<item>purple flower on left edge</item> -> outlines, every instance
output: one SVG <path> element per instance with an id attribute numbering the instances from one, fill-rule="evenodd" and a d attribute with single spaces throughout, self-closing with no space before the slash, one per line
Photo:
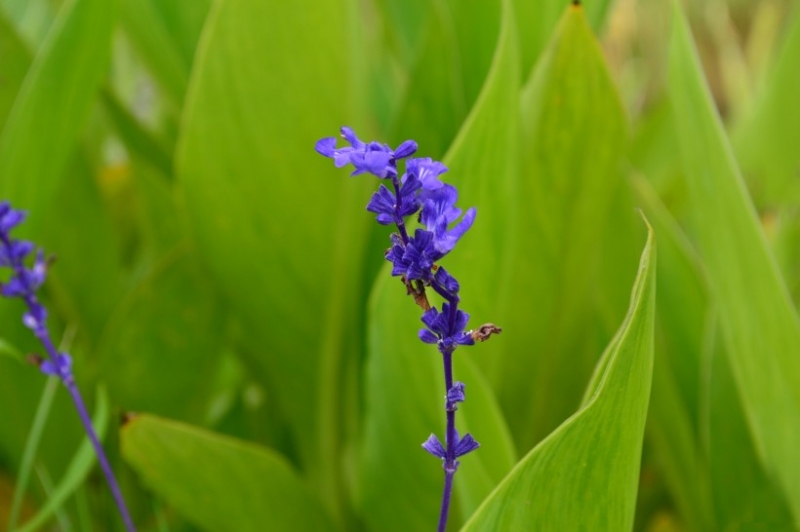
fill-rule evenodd
<path id="1" fill-rule="evenodd" d="M 27 311 L 23 315 L 23 324 L 31 329 L 44 348 L 48 358 L 43 360 L 38 357 L 40 371 L 46 375 L 58 377 L 68 390 L 85 431 L 93 447 L 127 531 L 132 532 L 136 530 L 113 472 L 95 431 L 72 373 L 72 359 L 68 353 L 58 352 L 46 326 L 47 311 L 37 298 L 37 291 L 45 281 L 48 263 L 42 250 L 37 251 L 32 267 L 26 267 L 26 260 L 36 247 L 32 243 L 14 239 L 9 232 L 25 219 L 25 211 L 12 209 L 8 201 L 0 201 L 0 267 L 6 267 L 12 270 L 8 282 L 0 285 L 0 295 L 7 297 L 16 297 L 22 299 L 27 307 Z"/>
<path id="2" fill-rule="evenodd" d="M 341 135 L 352 145 L 336 149 L 336 137 L 327 137 L 319 140 L 315 146 L 317 152 L 327 157 L 333 158 L 336 167 L 342 167 L 351 163 L 355 168 L 351 175 L 356 175 L 364 173 L 370 173 L 380 178 L 387 178 L 396 176 L 396 161 L 408 157 L 417 151 L 417 143 L 409 140 L 402 143 L 395 151 L 388 146 L 377 142 L 364 143 L 357 137 L 351 128 L 341 127 Z"/>

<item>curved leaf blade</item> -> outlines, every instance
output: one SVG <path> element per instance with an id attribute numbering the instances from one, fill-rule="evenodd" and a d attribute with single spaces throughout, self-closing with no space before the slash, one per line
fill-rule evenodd
<path id="1" fill-rule="evenodd" d="M 624 305 L 603 334 L 586 334 L 606 327 L 597 318 L 595 298 L 601 284 L 598 264 L 604 259 L 601 236 L 609 222 L 613 200 L 622 183 L 621 162 L 627 131 L 623 107 L 598 43 L 581 6 L 570 6 L 563 16 L 558 29 L 530 81 L 523 88 L 520 103 L 520 177 L 513 202 L 519 213 L 511 246 L 516 253 L 506 281 L 513 288 L 515 296 L 495 320 L 515 334 L 503 340 L 503 352 L 484 365 L 508 419 L 515 419 L 514 435 L 519 449 L 527 450 L 554 429 L 578 408 L 583 390 L 604 345 L 624 312 Z"/>
<path id="2" fill-rule="evenodd" d="M 605 530 L 624 531 L 632 529 L 637 491 L 643 434 L 652 377 L 655 288 L 655 251 L 653 234 L 651 229 L 640 262 L 640 268 L 633 288 L 629 312 L 617 335 L 601 358 L 589 388 L 584 406 L 526 456 L 487 499 L 462 530 L 466 532 L 504 530 Z"/>
<path id="3" fill-rule="evenodd" d="M 669 59 L 669 90 L 681 161 L 685 173 L 691 212 L 698 241 L 698 248 L 707 268 L 710 287 L 718 305 L 723 340 L 757 452 L 768 473 L 783 489 L 795 519 L 800 521 L 800 467 L 795 457 L 800 444 L 800 365 L 800 322 L 758 220 L 703 76 L 690 33 L 679 3 L 675 1 Z"/>
<path id="4" fill-rule="evenodd" d="M 331 162 L 314 153 L 315 140 L 334 133 L 347 121 L 350 92 L 348 55 L 331 47 L 348 40 L 347 1 L 288 3 L 240 0 L 215 3 L 203 34 L 189 84 L 177 157 L 178 174 L 197 250 L 242 323 L 242 344 L 254 376 L 268 386 L 278 408 L 292 428 L 293 450 L 333 509 L 344 492 L 338 470 L 343 428 L 341 406 L 343 366 L 354 365 L 358 351 L 349 342 L 359 337 L 350 316 L 359 315 L 355 303 L 361 295 L 362 254 L 369 221 L 359 212 L 369 181 L 331 177 Z"/>
<path id="5" fill-rule="evenodd" d="M 98 85 L 108 63 L 111 33 L 114 24 L 115 2 L 107 0 L 74 0 L 65 3 L 45 42 L 28 71 L 0 136 L 0 193 L 21 208 L 39 212 L 56 193 L 57 186 L 87 117 Z"/>
<path id="6" fill-rule="evenodd" d="M 121 437 L 123 457 L 143 478 L 147 484 L 193 522 L 210 532 L 235 531 L 242 532 L 328 530 L 336 529 L 318 502 L 283 457 L 268 449 L 182 424 L 148 415 L 136 417 L 123 427 Z"/>

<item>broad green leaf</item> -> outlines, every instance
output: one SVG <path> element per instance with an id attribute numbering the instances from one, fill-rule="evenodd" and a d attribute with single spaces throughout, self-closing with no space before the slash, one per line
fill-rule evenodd
<path id="1" fill-rule="evenodd" d="M 475 206 L 477 213 L 476 221 L 460 242 L 458 249 L 446 258 L 446 268 L 459 279 L 461 286 L 461 297 L 466 309 L 472 316 L 471 327 L 499 320 L 502 308 L 507 306 L 515 291 L 507 277 L 508 270 L 515 256 L 517 238 L 522 238 L 517 229 L 519 211 L 526 209 L 519 194 L 518 171 L 519 145 L 518 136 L 519 120 L 517 103 L 521 81 L 518 66 L 518 43 L 511 2 L 504 1 L 502 25 L 495 49 L 495 57 L 483 90 L 470 114 L 450 147 L 444 160 L 449 170 L 443 179 L 455 185 L 459 192 L 458 205 L 464 209 Z M 481 348 L 490 351 L 480 356 L 482 360 L 494 358 L 493 352 L 499 352 L 505 339 L 501 337 Z"/>
<path id="2" fill-rule="evenodd" d="M 180 107 L 185 94 L 189 76 L 189 64 L 185 60 L 173 39 L 169 36 L 169 31 L 154 4 L 150 1 L 120 0 L 120 19 L 126 34 L 133 43 L 166 95 L 171 99 L 172 103 Z"/>
<path id="3" fill-rule="evenodd" d="M 800 70 L 796 67 L 800 54 L 800 7 L 796 6 L 774 69 L 767 80 L 765 89 L 758 97 L 749 116 L 734 130 L 733 143 L 737 156 L 754 197 L 759 205 L 796 204 L 800 199 L 800 189 L 797 185 L 797 174 L 800 169 L 800 152 L 796 149 L 795 127 L 800 121 L 800 100 L 796 97 L 800 90 Z"/>
<path id="4" fill-rule="evenodd" d="M 47 0 L 2 0 L 3 7 L 9 18 L 15 25 L 19 34 L 32 49 L 39 49 L 47 37 L 48 33 L 57 17 L 59 5 L 55 5 Z"/>
<path id="5" fill-rule="evenodd" d="M 150 415 L 142 415 L 134 418 L 122 428 L 121 439 L 123 457 L 151 488 L 195 524 L 208 532 L 327 531 L 336 529 L 308 488 L 283 457 L 269 449 Z"/>
<path id="6" fill-rule="evenodd" d="M 704 82 L 691 37 L 679 5 L 675 3 L 670 51 L 669 92 L 674 111 L 674 125 L 679 142 L 679 154 L 686 178 L 699 250 L 707 269 L 711 291 L 718 305 L 723 342 L 757 452 L 768 474 L 783 490 L 796 521 L 800 519 L 800 468 L 796 467 L 796 451 L 800 446 L 800 389 L 797 385 L 800 380 L 800 323 L 760 226 L 707 87 Z"/>
<path id="7" fill-rule="evenodd" d="M 578 411 L 523 458 L 464 526 L 463 531 L 528 530 L 579 530 L 632 531 L 638 485 L 643 433 L 649 398 L 653 364 L 653 339 L 655 292 L 655 252 L 653 234 L 651 229 L 640 262 L 640 269 L 634 284 L 628 315 L 598 364 L 584 403 Z"/>
<path id="8" fill-rule="evenodd" d="M 458 67 L 456 44 L 442 31 L 441 26 L 451 22 L 448 13 L 438 13 L 434 10 L 428 18 L 425 26 L 422 49 L 408 72 L 409 81 L 402 96 L 402 102 L 397 108 L 391 125 L 391 137 L 398 139 L 414 138 L 430 157 L 440 159 L 455 136 L 467 110 Z"/>
<path id="9" fill-rule="evenodd" d="M 720 530 L 768 530 L 772 532 L 795 532 L 799 529 L 793 525 L 791 513 L 780 489 L 765 473 L 758 459 L 729 363 L 716 334 L 711 343 L 706 363 L 708 378 L 706 406 L 707 411 L 708 455 L 713 501 Z"/>
<path id="10" fill-rule="evenodd" d="M 519 449 L 528 449 L 576 410 L 597 356 L 608 339 L 600 335 L 601 324 L 594 313 L 593 302 L 598 289 L 597 265 L 604 258 L 598 236 L 605 230 L 612 202 L 621 184 L 620 164 L 626 137 L 626 124 L 620 100 L 583 10 L 578 5 L 568 8 L 554 37 L 521 97 L 521 178 L 514 195 L 520 212 L 512 245 L 516 253 L 507 278 L 513 297 L 500 316 L 492 319 L 515 334 L 503 340 L 503 351 L 485 365 L 508 418 L 517 420 L 514 433 Z"/>
<path id="11" fill-rule="evenodd" d="M 428 18 L 434 17 L 434 3 L 430 0 L 379 0 L 375 2 L 377 8 L 381 10 L 389 35 L 401 61 L 405 66 L 409 66 L 419 56 L 424 45 Z"/>
<path id="12" fill-rule="evenodd" d="M 437 522 L 443 479 L 441 464 L 419 447 L 430 433 L 444 434 L 445 416 L 441 399 L 444 393 L 442 358 L 435 348 L 421 343 L 416 335 L 422 312 L 406 294 L 403 285 L 385 268 L 380 273 L 370 302 L 368 358 L 366 374 L 366 416 L 356 500 L 366 522 L 378 530 L 424 530 Z M 477 205 L 479 214 L 474 226 L 442 264 L 461 281 L 463 307 L 474 316 L 469 326 L 476 327 L 498 308 L 498 265 L 509 252 L 503 232 L 512 223 L 506 208 L 514 197 L 513 185 L 516 156 L 516 107 L 507 103 L 516 99 L 519 85 L 516 40 L 510 3 L 506 3 L 503 24 L 490 73 L 475 106 L 444 161 L 450 169 L 444 179 L 458 184 L 462 194 L 459 206 Z M 482 445 L 480 450 L 464 458 L 456 478 L 456 493 L 462 517 L 467 517 L 515 463 L 515 452 L 494 396 L 473 362 L 480 357 L 490 357 L 503 336 L 482 345 L 457 350 L 454 360 L 455 378 L 466 383 L 468 400 L 458 411 L 456 424 L 462 434 L 469 430 Z M 450 519 L 459 522 L 455 508 Z M 427 155 L 422 146 L 420 156 Z"/>
<path id="13" fill-rule="evenodd" d="M 204 23 L 211 6 L 211 0 L 149 0 L 158 11 L 165 27 L 169 32 L 186 64 L 191 66 Z"/>
<path id="14" fill-rule="evenodd" d="M 110 124 L 128 149 L 131 156 L 141 158 L 160 172 L 163 177 L 171 177 L 173 172 L 173 164 L 171 147 L 152 132 L 147 130 L 122 103 L 112 89 L 106 88 L 102 91 L 101 99 Z"/>
<path id="15" fill-rule="evenodd" d="M 207 279 L 198 268 L 192 255 L 184 246 L 167 256 L 136 286 L 116 310 L 105 332 L 99 350 L 104 381 L 108 383 L 114 402 L 129 410 L 150 412 L 198 423 L 206 418 L 211 398 L 210 394 L 222 355 L 222 341 L 225 331 L 224 308 Z"/>
<path id="16" fill-rule="evenodd" d="M 120 275 L 121 261 L 120 241 L 111 223 L 111 214 L 103 201 L 97 182 L 101 178 L 81 150 L 76 150 L 72 155 L 57 184 L 58 207 L 42 211 L 31 212 L 27 221 L 41 228 L 41 236 L 37 241 L 49 254 L 58 258 L 48 271 L 48 277 L 45 285 L 68 327 L 72 327 L 88 350 L 93 348 L 122 292 Z"/>
<path id="17" fill-rule="evenodd" d="M 535 2 L 523 0 L 515 0 L 514 4 L 515 10 L 518 14 L 517 21 L 522 53 L 521 58 L 522 73 L 527 73 L 531 72 L 552 38 L 564 9 L 571 4 L 574 6 L 583 5 L 590 23 L 595 32 L 599 32 L 604 23 L 612 4 L 614 0 L 586 0 L 582 2 L 571 0 L 542 0 Z"/>
<path id="18" fill-rule="evenodd" d="M 15 347 L 10 343 L 4 339 L 0 338 L 0 355 L 5 355 L 9 357 L 13 358 L 21 362 L 23 358 L 22 353 Z"/>
<path id="19" fill-rule="evenodd" d="M 109 52 L 111 31 L 114 21 L 114 2 L 107 0 L 72 0 L 64 4 L 59 15 L 29 70 L 0 136 L 0 194 L 9 199 L 18 207 L 38 212 L 43 211 L 56 192 L 59 180 L 80 134 L 101 77 L 105 71 Z"/>
<path id="20" fill-rule="evenodd" d="M 16 29 L 0 7 L 0 69 L 3 73 L 3 81 L 0 85 L 0 131 L 1 131 L 31 63 L 30 53 L 25 44 L 17 33 Z"/>
<path id="21" fill-rule="evenodd" d="M 358 356 L 355 303 L 360 295 L 363 244 L 369 222 L 362 210 L 373 182 L 364 177 L 351 181 L 313 150 L 316 139 L 336 134 L 340 126 L 348 123 L 348 55 L 335 47 L 348 44 L 347 2 L 266 3 L 259 0 L 230 0 L 217 3 L 209 17 L 190 82 L 177 158 L 178 173 L 197 250 L 242 322 L 242 337 L 254 377 L 269 385 L 269 393 L 292 426 L 293 449 L 299 454 L 304 468 L 317 479 L 312 486 L 326 494 L 322 499 L 331 504 L 345 494 L 337 470 L 343 428 L 339 401 L 347 385 L 339 378 Z"/>
<path id="22" fill-rule="evenodd" d="M 95 452 L 87 436 L 83 440 L 60 482 L 50 494 L 47 500 L 34 517 L 22 524 L 15 532 L 33 532 L 40 529 L 50 521 L 56 511 L 60 509 L 68 499 L 85 481 L 96 460 Z M 108 402 L 105 394 L 101 389 L 96 396 L 97 402 L 92 419 L 92 423 L 99 440 L 103 440 L 108 425 Z"/>
<path id="23" fill-rule="evenodd" d="M 467 6 L 457 0 L 431 3 L 431 7 L 419 11 L 425 14 L 421 45 L 408 72 L 409 78 L 402 104 L 398 107 L 392 134 L 397 140 L 414 138 L 429 156 L 439 159 L 457 134 L 461 125 L 484 85 L 498 37 L 502 1 L 493 0 L 476 5 Z"/>
<path id="24" fill-rule="evenodd" d="M 649 183 L 641 178 L 634 178 L 633 184 L 652 224 L 659 243 L 657 287 L 656 345 L 653 384 L 647 430 L 648 441 L 679 513 L 690 531 L 715 530 L 708 460 L 700 433 L 708 434 L 708 430 L 698 429 L 708 417 L 701 415 L 700 389 L 706 369 L 702 367 L 709 329 L 713 330 L 713 322 L 710 318 L 708 289 L 697 254 Z"/>

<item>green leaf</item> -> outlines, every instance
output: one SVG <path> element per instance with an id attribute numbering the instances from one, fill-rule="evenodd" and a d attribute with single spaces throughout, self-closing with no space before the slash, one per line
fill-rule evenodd
<path id="1" fill-rule="evenodd" d="M 1 338 L 0 339 L 0 355 L 5 355 L 17 360 L 21 362 L 23 358 L 22 354 L 17 348 L 7 341 Z"/>
<path id="2" fill-rule="evenodd" d="M 514 7 L 518 15 L 516 19 L 521 42 L 522 58 L 522 73 L 532 72 L 534 67 L 551 40 L 558 25 L 559 19 L 565 9 L 569 4 L 578 5 L 579 3 L 569 0 L 542 0 L 535 2 L 524 0 L 515 0 Z M 612 0 L 586 0 L 580 3 L 585 8 L 591 26 L 595 32 L 599 32 L 607 17 Z"/>
<path id="3" fill-rule="evenodd" d="M 292 427 L 293 451 L 299 454 L 303 467 L 317 479 L 312 486 L 327 494 L 322 499 L 330 503 L 345 495 L 338 472 L 343 425 L 339 401 L 348 385 L 339 375 L 354 374 L 358 356 L 357 305 L 360 299 L 363 245 L 370 222 L 362 210 L 373 183 L 369 179 L 349 180 L 313 150 L 316 139 L 336 134 L 340 126 L 348 123 L 348 55 L 334 48 L 341 43 L 348 43 L 347 2 L 266 3 L 260 0 L 218 2 L 209 17 L 191 79 L 177 157 L 178 173 L 198 251 L 242 322 L 245 347 L 253 376 L 268 385 L 270 395 Z"/>
<path id="4" fill-rule="evenodd" d="M 699 251 L 707 268 L 711 290 L 717 304 L 724 344 L 757 452 L 767 471 L 785 493 L 795 519 L 800 521 L 800 467 L 796 466 L 796 451 L 800 446 L 800 388 L 800 359 L 797 355 L 800 344 L 800 323 L 762 231 L 705 82 L 686 22 L 676 1 L 674 11 L 669 66 L 669 93 L 674 111 L 674 125 L 679 142 L 679 154 L 686 178 Z"/>
<path id="5" fill-rule="evenodd" d="M 92 347 L 106 325 L 108 318 L 122 293 L 122 285 L 119 273 L 121 266 L 121 246 L 113 227 L 108 209 L 104 203 L 95 176 L 95 170 L 81 150 L 76 150 L 63 170 L 57 185 L 58 208 L 29 213 L 29 221 L 41 226 L 41 236 L 36 240 L 48 253 L 57 257 L 57 261 L 48 271 L 46 287 L 67 323 L 79 333 L 82 341 Z M 87 270 L 91 270 L 91 275 L 87 275 Z"/>
<path id="6" fill-rule="evenodd" d="M 657 338 L 653 382 L 647 436 L 668 488 L 682 519 L 691 531 L 717 530 L 712 504 L 709 464 L 701 433 L 708 435 L 705 422 L 708 416 L 702 414 L 700 390 L 707 390 L 704 377 L 707 371 L 703 364 L 709 350 L 709 333 L 713 333 L 714 322 L 711 318 L 708 289 L 699 258 L 687 238 L 648 182 L 641 178 L 634 178 L 633 184 L 652 224 L 659 243 L 657 287 Z M 734 463 L 728 463 L 732 470 L 736 469 Z"/>
<path id="7" fill-rule="evenodd" d="M 520 449 L 528 449 L 575 411 L 596 360 L 612 331 L 605 337 L 598 332 L 601 322 L 595 315 L 594 302 L 600 283 L 597 268 L 604 256 L 599 236 L 608 223 L 612 203 L 622 183 L 620 167 L 626 136 L 626 125 L 621 103 L 604 61 L 601 50 L 579 5 L 568 8 L 548 49 L 521 95 L 521 177 L 513 199 L 520 216 L 513 229 L 515 237 L 510 245 L 517 254 L 504 281 L 510 284 L 513 297 L 494 321 L 516 333 L 503 341 L 503 351 L 484 365 L 508 418 L 517 420 L 514 436 Z"/>
<path id="8" fill-rule="evenodd" d="M 151 1 L 121 0 L 120 15 L 122 26 L 166 95 L 180 108 L 185 94 L 189 76 L 189 66 L 171 37 L 167 28 L 157 9 Z"/>
<path id="9" fill-rule="evenodd" d="M 420 48 L 408 72 L 409 78 L 402 103 L 397 110 L 392 135 L 396 140 L 414 138 L 430 157 L 439 159 L 455 137 L 468 112 L 473 106 L 486 80 L 486 74 L 492 63 L 492 56 L 498 37 L 502 1 L 483 2 L 479 8 L 466 6 L 456 0 L 450 0 L 419 8 L 416 18 L 423 20 Z"/>
<path id="10" fill-rule="evenodd" d="M 46 502 L 39 510 L 35 516 L 18 528 L 15 532 L 33 532 L 46 525 L 55 512 L 59 510 L 73 493 L 83 484 L 96 460 L 95 453 L 89 438 L 85 437 L 69 465 L 61 481 L 50 494 Z M 92 419 L 92 423 L 99 440 L 103 439 L 107 428 L 108 418 L 108 401 L 104 392 L 99 390 L 97 396 L 97 402 Z"/>
<path id="11" fill-rule="evenodd" d="M 3 81 L 0 85 L 0 132 L 3 127 L 27 72 L 31 62 L 31 55 L 21 38 L 17 33 L 16 29 L 6 15 L 3 9 L 0 9 L 0 69 L 3 73 Z"/>
<path id="12" fill-rule="evenodd" d="M 225 331 L 224 308 L 207 279 L 198 268 L 195 259 L 185 248 L 175 250 L 161 261 L 151 274 L 143 279 L 116 310 L 104 334 L 102 343 L 98 348 L 104 380 L 108 383 L 114 402 L 134 411 L 146 411 L 198 423 L 206 418 L 211 398 L 209 393 L 221 360 L 223 338 Z"/>
<path id="13" fill-rule="evenodd" d="M 211 0 L 148 0 L 158 11 L 164 25 L 168 30 L 178 49 L 188 66 L 192 63 L 204 23 L 211 7 Z"/>
<path id="14" fill-rule="evenodd" d="M 797 173 L 800 168 L 800 155 L 794 141 L 795 125 L 800 122 L 800 100 L 796 97 L 800 89 L 800 69 L 796 68 L 800 53 L 800 8 L 795 5 L 792 19 L 774 69 L 766 81 L 766 87 L 756 100 L 751 112 L 734 131 L 733 144 L 743 171 L 749 182 L 751 191 L 759 204 L 796 204 L 800 199 L 800 189 L 797 185 Z"/>
<path id="15" fill-rule="evenodd" d="M 653 234 L 651 229 L 640 262 L 640 268 L 633 288 L 628 315 L 598 364 L 582 407 L 527 455 L 492 493 L 464 527 L 462 531 L 525 530 L 601 530 L 632 531 L 637 491 L 643 434 L 652 378 L 655 292 L 655 251 Z"/>
<path id="16" fill-rule="evenodd" d="M 224 531 L 241 532 L 335 530 L 334 526 L 308 488 L 283 457 L 269 449 L 149 415 L 140 415 L 123 426 L 121 437 L 122 452 L 125 459 L 154 491 L 173 505 L 192 522 L 209 532 Z"/>
<path id="17" fill-rule="evenodd" d="M 100 79 L 106 68 L 114 19 L 114 2 L 107 0 L 74 0 L 66 2 L 29 70 L 0 136 L 0 195 L 9 199 L 18 207 L 40 213 L 54 196 L 57 186 L 87 117 Z"/>
<path id="18" fill-rule="evenodd" d="M 109 88 L 105 88 L 102 92 L 101 97 L 110 124 L 131 153 L 131 157 L 139 157 L 158 170 L 162 176 L 172 177 L 173 165 L 171 147 L 167 145 L 152 132 L 146 129 L 120 101 L 117 95 Z"/>
<path id="19" fill-rule="evenodd" d="M 794 532 L 798 529 L 792 524 L 792 517 L 785 498 L 773 479 L 769 478 L 759 462 L 728 360 L 723 351 L 718 333 L 711 343 L 707 364 L 708 380 L 706 406 L 707 411 L 708 453 L 713 501 L 720 530 L 752 530 L 756 526 L 772 532 Z"/>
<path id="20" fill-rule="evenodd" d="M 405 292 L 403 285 L 384 267 L 374 288 L 369 311 L 365 426 L 356 499 L 365 521 L 377 530 L 421 530 L 432 527 L 437 519 L 443 481 L 441 465 L 419 447 L 431 432 L 442 434 L 446 422 L 441 397 L 445 394 L 441 356 L 433 347 L 421 343 L 415 332 L 422 327 L 421 310 Z M 505 3 L 502 26 L 490 74 L 473 110 L 445 159 L 454 183 L 462 182 L 460 206 L 477 205 L 480 215 L 458 248 L 441 264 L 461 281 L 463 307 L 474 316 L 470 326 L 477 327 L 484 320 L 488 321 L 500 303 L 497 283 L 487 281 L 499 276 L 498 265 L 510 251 L 502 232 L 512 224 L 506 206 L 513 201 L 516 154 L 517 107 L 508 103 L 516 101 L 519 84 L 516 35 L 509 1 Z M 478 347 L 459 349 L 454 358 L 455 379 L 466 383 L 468 401 L 458 410 L 456 425 L 463 435 L 468 429 L 482 445 L 480 451 L 465 457 L 456 477 L 456 490 L 461 516 L 467 517 L 513 465 L 517 457 L 491 389 L 472 361 L 490 356 L 502 337 Z M 459 517 L 454 510 L 453 522 Z"/>

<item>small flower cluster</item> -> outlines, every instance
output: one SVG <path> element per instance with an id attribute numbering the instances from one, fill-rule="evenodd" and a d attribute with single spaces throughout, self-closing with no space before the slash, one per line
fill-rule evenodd
<path id="1" fill-rule="evenodd" d="M 466 331 L 469 315 L 458 308 L 460 285 L 454 277 L 436 263 L 448 254 L 473 224 L 476 214 L 475 207 L 464 212 L 455 205 L 459 195 L 455 187 L 441 182 L 439 177 L 448 170 L 442 163 L 428 158 L 410 158 L 418 149 L 415 141 L 405 141 L 396 150 L 377 142 L 363 143 L 350 128 L 342 127 L 341 134 L 351 144 L 337 149 L 335 137 L 323 138 L 316 143 L 316 152 L 333 159 L 337 168 L 351 163 L 355 169 L 351 175 L 369 173 L 390 182 L 390 187 L 382 183 L 367 205 L 367 210 L 376 214 L 377 222 L 383 225 L 395 225 L 398 231 L 390 236 L 391 246 L 385 253 L 385 257 L 392 265 L 392 275 L 400 277 L 409 293 L 424 310 L 422 321 L 427 327 L 419 331 L 419 338 L 425 343 L 436 344 L 443 357 L 446 395 L 445 406 L 447 417 L 445 445 L 433 433 L 422 445 L 423 449 L 442 460 L 445 473 L 445 484 L 439 530 L 445 530 L 453 477 L 459 463 L 456 459 L 478 448 L 479 444 L 469 433 L 461 437 L 455 427 L 455 413 L 458 404 L 465 400 L 465 383 L 453 381 L 452 354 L 457 347 L 485 340 L 501 330 L 492 324 L 485 324 L 474 330 Z M 445 300 L 440 310 L 430 304 L 424 291 L 429 286 Z M 420 226 L 410 235 L 406 225 L 407 219 L 416 214 Z M 404 174 L 398 175 L 397 162 L 406 158 Z"/>
<path id="2" fill-rule="evenodd" d="M 136 532 L 115 477 L 95 432 L 72 373 L 72 359 L 68 353 L 58 351 L 49 334 L 46 323 L 47 315 L 46 308 L 39 302 L 36 293 L 45 281 L 48 265 L 43 250 L 37 249 L 32 267 L 28 268 L 25 264 L 28 258 L 34 251 L 35 247 L 33 243 L 12 238 L 10 231 L 25 220 L 25 212 L 13 209 L 7 201 L 0 201 L 0 268 L 8 268 L 12 271 L 9 280 L 0 286 L 0 296 L 22 299 L 28 308 L 23 317 L 23 324 L 31 330 L 44 347 L 48 359 L 35 358 L 44 374 L 58 377 L 67 389 L 73 401 L 84 428 L 93 446 L 126 528 L 127 532 Z"/>
<path id="3" fill-rule="evenodd" d="M 355 168 L 351 175 L 370 173 L 382 179 L 390 179 L 394 192 L 382 183 L 367 205 L 367 210 L 376 214 L 377 222 L 383 225 L 395 224 L 399 232 L 390 235 L 392 246 L 385 252 L 385 258 L 392 263 L 392 275 L 401 277 L 411 293 L 421 294 L 425 286 L 431 286 L 446 299 L 457 298 L 460 287 L 457 280 L 436 263 L 449 253 L 472 225 L 476 214 L 475 208 L 470 208 L 455 226 L 449 227 L 462 215 L 462 210 L 455 206 L 458 196 L 456 188 L 440 181 L 439 176 L 448 170 L 442 163 L 429 158 L 409 159 L 406 163 L 406 172 L 398 177 L 397 162 L 414 154 L 418 145 L 413 141 L 406 141 L 395 150 L 377 142 L 363 143 L 350 128 L 342 127 L 342 136 L 352 145 L 336 149 L 335 137 L 324 138 L 317 142 L 316 149 L 320 154 L 334 159 L 337 168 L 351 163 Z M 438 344 L 451 352 L 458 345 L 472 345 L 475 340 L 465 329 L 469 318 L 468 314 L 444 302 L 442 312 L 417 299 L 426 311 L 422 320 L 428 328 L 421 330 L 419 336 L 426 343 Z M 418 221 L 425 227 L 416 229 L 413 236 L 408 234 L 406 218 L 418 213 Z M 455 319 L 450 319 L 452 309 Z"/>

